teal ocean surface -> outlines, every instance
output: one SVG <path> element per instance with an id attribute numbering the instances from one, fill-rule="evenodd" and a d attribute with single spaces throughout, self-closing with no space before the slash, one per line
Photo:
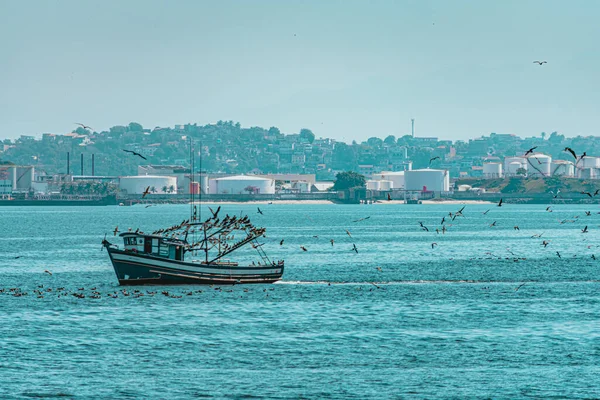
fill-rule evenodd
<path id="1" fill-rule="evenodd" d="M 589 398 L 600 398 L 600 214 L 597 206 L 557 205 L 549 213 L 544 205 L 467 205 L 461 218 L 449 219 L 462 205 L 260 205 L 265 215 L 257 215 L 257 206 L 224 204 L 221 213 L 248 214 L 254 224 L 268 228 L 264 248 L 272 259 L 286 259 L 284 281 L 271 285 L 222 287 L 194 286 L 148 287 L 119 287 L 102 242 L 105 232 L 108 239 L 122 246 L 112 234 L 115 226 L 149 231 L 179 223 L 189 215 L 189 206 L 165 205 L 150 207 L 0 207 L 0 291 L 0 398 L 146 399 L 235 398 L 356 398 Z M 447 231 L 436 233 L 445 215 Z M 84 299 L 70 293 L 83 293 Z"/>

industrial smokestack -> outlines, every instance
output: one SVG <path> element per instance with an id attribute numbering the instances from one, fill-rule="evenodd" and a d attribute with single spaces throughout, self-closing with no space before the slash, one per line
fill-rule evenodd
<path id="1" fill-rule="evenodd" d="M 92 165 L 91 163 L 92 173 L 91 171 L 92 176 L 95 176 L 95 154 L 92 154 Z"/>
<path id="2" fill-rule="evenodd" d="M 67 152 L 67 175 L 71 174 L 70 173 L 70 154 L 71 153 Z"/>
<path id="3" fill-rule="evenodd" d="M 413 119 L 415 118 L 411 119 L 411 134 L 414 139 L 414 123 L 415 119 Z"/>
<path id="4" fill-rule="evenodd" d="M 81 176 L 85 175 L 84 174 L 84 156 L 82 152 L 81 154 Z"/>

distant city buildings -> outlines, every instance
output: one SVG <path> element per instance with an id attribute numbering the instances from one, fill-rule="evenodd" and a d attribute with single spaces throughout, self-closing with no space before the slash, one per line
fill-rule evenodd
<path id="1" fill-rule="evenodd" d="M 104 132 L 91 132 L 81 128 L 66 134 L 43 133 L 40 138 L 24 135 L 15 140 L 0 140 L 0 160 L 13 162 L 15 166 L 3 165 L 0 171 L 0 194 L 54 191 L 67 184 L 65 176 L 76 182 L 118 182 L 118 177 L 151 177 L 159 177 L 160 182 L 152 185 L 159 192 L 185 194 L 197 188 L 205 193 L 211 191 L 210 180 L 223 179 L 237 183 L 223 183 L 218 191 L 261 193 L 271 190 L 271 185 L 247 183 L 247 176 L 273 180 L 273 190 L 291 193 L 301 193 L 319 190 L 335 180 L 336 174 L 343 171 L 355 171 L 365 175 L 372 190 L 404 190 L 410 181 L 411 190 L 450 189 L 445 182 L 460 178 L 498 179 L 520 177 L 571 177 L 581 179 L 600 179 L 600 159 L 592 154 L 600 154 L 600 138 L 594 136 L 569 138 L 557 133 L 524 138 L 511 134 L 495 133 L 465 141 L 442 140 L 432 136 L 415 137 L 411 135 L 378 137 L 373 136 L 360 143 L 345 143 L 328 138 L 317 138 L 308 128 L 293 134 L 284 134 L 274 127 L 267 129 L 256 127 L 245 128 L 231 121 L 220 121 L 215 124 L 201 126 L 191 124 L 145 129 L 137 123 L 113 127 Z M 195 174 L 204 176 L 202 183 L 191 181 L 190 138 L 195 144 Z M 567 146 L 579 152 L 577 159 L 562 150 Z M 126 183 L 123 190 L 139 192 L 137 186 Z M 132 150 L 142 155 L 145 159 L 121 151 Z M 525 157 L 525 151 L 535 147 L 535 152 Z M 228 178 L 237 176 L 240 183 Z M 161 191 L 165 186 L 174 190 Z M 143 178 L 131 180 L 142 182 Z"/>

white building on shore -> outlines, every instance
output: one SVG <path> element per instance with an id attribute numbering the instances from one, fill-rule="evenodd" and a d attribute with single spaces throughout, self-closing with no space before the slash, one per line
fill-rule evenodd
<path id="1" fill-rule="evenodd" d="M 273 179 L 256 176 L 246 175 L 237 175 L 213 179 L 209 179 L 209 194 L 275 194 L 275 180 Z"/>
<path id="2" fill-rule="evenodd" d="M 150 193 L 153 194 L 177 194 L 177 178 L 172 176 L 163 176 L 143 175 L 141 176 L 123 176 L 119 178 L 119 189 L 125 191 L 129 194 L 143 194 L 148 186 L 150 189 Z"/>

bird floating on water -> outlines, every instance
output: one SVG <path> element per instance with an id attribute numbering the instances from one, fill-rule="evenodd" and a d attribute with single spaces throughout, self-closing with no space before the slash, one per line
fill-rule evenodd
<path id="1" fill-rule="evenodd" d="M 517 291 L 522 287 L 528 283 L 526 282 L 525 282 L 521 284 L 516 288 L 515 287 L 515 292 Z"/>

